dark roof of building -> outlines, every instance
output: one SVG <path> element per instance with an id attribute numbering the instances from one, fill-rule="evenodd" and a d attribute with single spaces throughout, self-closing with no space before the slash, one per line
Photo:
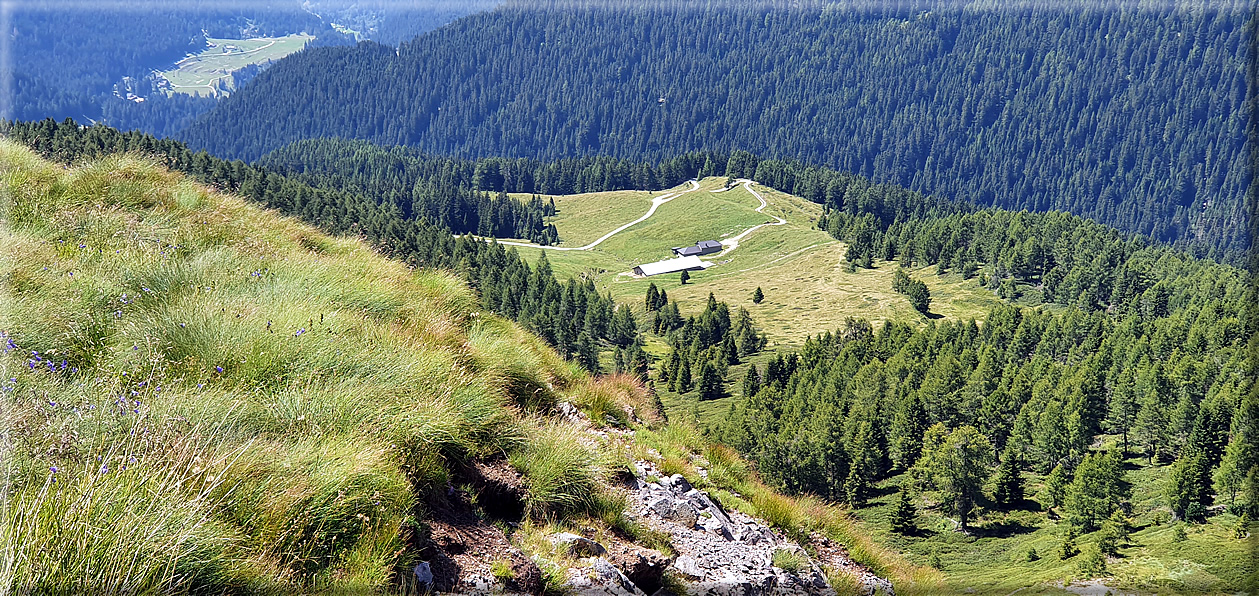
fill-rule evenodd
<path id="1" fill-rule="evenodd" d="M 683 256 L 708 254 L 722 250 L 721 242 L 708 240 L 698 242 L 692 246 L 677 248 L 672 249 L 677 254 Z"/>

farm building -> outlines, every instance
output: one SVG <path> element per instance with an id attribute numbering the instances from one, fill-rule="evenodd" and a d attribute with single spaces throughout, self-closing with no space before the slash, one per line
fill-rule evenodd
<path id="1" fill-rule="evenodd" d="M 675 247 L 671 250 L 680 257 L 705 255 L 720 252 L 723 248 L 721 242 L 710 240 L 698 241 L 694 246 L 682 247 Z"/>
<path id="2" fill-rule="evenodd" d="M 708 264 L 700 260 L 698 256 L 691 255 L 652 263 L 647 263 L 634 267 L 633 273 L 638 276 L 650 276 L 684 271 L 699 270 L 704 269 Z"/>

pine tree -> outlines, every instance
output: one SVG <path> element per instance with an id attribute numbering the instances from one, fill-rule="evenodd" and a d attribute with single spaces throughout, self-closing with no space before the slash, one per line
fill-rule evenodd
<path id="1" fill-rule="evenodd" d="M 645 303 L 645 308 L 647 312 L 652 312 L 658 310 L 659 306 L 658 304 L 660 296 L 658 288 L 654 283 L 649 283 L 649 286 L 646 292 Z"/>
<path id="2" fill-rule="evenodd" d="M 999 466 L 994 476 L 994 500 L 1001 506 L 1007 508 L 1016 505 L 1024 499 L 1024 489 L 1020 473 L 1017 451 L 1011 443 L 1005 449 Z"/>
<path id="3" fill-rule="evenodd" d="M 756 394 L 760 389 L 761 385 L 761 381 L 759 373 L 755 364 L 751 364 L 748 368 L 742 384 L 742 396 L 748 397 Z"/>
<path id="4" fill-rule="evenodd" d="M 723 396 L 724 392 L 722 384 L 722 377 L 716 366 L 710 360 L 705 360 L 700 367 L 698 389 L 700 401 L 707 400 L 717 399 Z"/>
<path id="5" fill-rule="evenodd" d="M 764 299 L 764 293 L 759 285 L 754 291 L 752 295 L 752 300 L 754 304 L 760 304 Z"/>
<path id="6" fill-rule="evenodd" d="M 891 514 L 891 531 L 904 535 L 911 534 L 915 529 L 915 520 L 917 512 L 909 495 L 909 491 L 902 485 L 899 491 L 899 495 L 894 508 Z"/>
<path id="7" fill-rule="evenodd" d="M 1065 560 L 1071 558 L 1080 553 L 1076 544 L 1077 534 L 1076 528 L 1072 525 L 1068 524 L 1065 529 L 1063 538 L 1058 550 L 1058 559 Z"/>

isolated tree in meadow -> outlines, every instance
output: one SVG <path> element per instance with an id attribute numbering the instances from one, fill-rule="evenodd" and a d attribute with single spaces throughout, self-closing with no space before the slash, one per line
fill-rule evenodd
<path id="1" fill-rule="evenodd" d="M 680 284 L 685 285 L 690 278 L 689 272 L 685 270 L 680 273 Z"/>
<path id="2" fill-rule="evenodd" d="M 913 308 L 924 315 L 929 313 L 930 293 L 925 283 L 911 278 L 903 269 L 899 269 L 894 273 L 893 284 L 893 291 L 906 295 Z"/>
<path id="3" fill-rule="evenodd" d="M 759 285 L 754 291 L 752 295 L 752 300 L 754 304 L 760 304 L 764 299 L 764 293 Z"/>

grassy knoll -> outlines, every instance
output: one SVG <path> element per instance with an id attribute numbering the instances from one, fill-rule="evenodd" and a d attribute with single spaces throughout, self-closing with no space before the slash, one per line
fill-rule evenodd
<path id="1" fill-rule="evenodd" d="M 558 246 L 584 246 L 623 224 L 635 220 L 647 212 L 652 202 L 652 198 L 670 192 L 666 190 L 655 192 L 630 190 L 566 195 L 548 195 L 543 198 L 555 200 L 556 215 L 548 221 L 565 231 Z M 534 195 L 528 194 L 512 194 L 514 198 L 527 201 Z M 672 190 L 682 190 L 682 186 Z"/>
<path id="2" fill-rule="evenodd" d="M 913 310 L 905 298 L 891 290 L 894 263 L 877 263 L 874 269 L 845 272 L 843 257 L 847 247 L 815 227 L 822 206 L 761 186 L 755 187 L 770 204 L 765 211 L 786 219 L 787 225 L 762 227 L 744 238 L 736 250 L 704 258 L 717 265 L 702 272 L 692 272 L 688 285 L 678 285 L 678 274 L 637 280 L 622 274 L 641 262 L 670 257 L 669 248 L 707 238 L 723 239 L 771 219 L 754 211 L 760 203 L 740 186 L 719 193 L 710 192 L 724 187 L 724 177 L 701 180 L 701 188 L 662 205 L 651 219 L 615 235 L 591 251 L 546 251 L 555 272 L 562 276 L 593 277 L 602 291 L 611 292 L 615 298 L 638 308 L 649 282 L 664 288 L 686 313 L 701 310 L 710 291 L 721 301 L 748 309 L 774 345 L 798 347 L 807 336 L 838 327 L 847 316 L 874 320 L 928 320 Z M 553 220 L 566 246 L 580 246 L 645 213 L 651 197 L 663 194 L 628 191 L 554 197 L 560 213 Z M 982 318 L 987 309 L 999 301 L 992 292 L 956 275 L 937 276 L 932 267 L 913 271 L 913 276 L 924 281 L 932 292 L 931 314 L 955 319 Z M 750 294 L 760 286 L 767 299 L 754 306 Z M 528 259 L 536 259 L 541 249 L 519 248 Z"/>
<path id="3" fill-rule="evenodd" d="M 1087 582 L 1078 569 L 1079 555 L 1063 561 L 1057 556 L 1065 523 L 1051 518 L 1036 500 L 1043 488 L 1044 477 L 1026 471 L 1023 475 L 1028 497 L 1021 508 L 1006 512 L 989 509 L 974 523 L 970 535 L 953 531 L 954 523 L 920 496 L 914 498 L 919 510 L 916 533 L 907 537 L 889 532 L 889 521 L 900 483 L 909 481 L 904 474 L 880 482 L 876 495 L 868 506 L 854 511 L 859 527 L 880 544 L 895 549 L 917 564 L 926 565 L 938 560 L 951 592 L 989 594 L 1066 594 L 1063 585 Z M 1105 575 L 1093 581 L 1123 593 L 1218 593 L 1222 586 L 1240 587 L 1255 570 L 1255 538 L 1237 540 L 1232 533 L 1238 517 L 1224 512 L 1212 516 L 1206 524 L 1188 524 L 1186 541 L 1173 541 L 1174 527 L 1160 493 L 1167 475 L 1166 465 L 1151 466 L 1142 458 L 1134 457 L 1127 460 L 1128 480 L 1131 484 L 1134 531 L 1119 550 L 1119 556 L 1107 558 Z M 1101 532 L 1081 535 L 1076 541 L 1080 548 L 1098 542 Z M 1114 438 L 1109 436 L 1108 447 L 1113 448 Z"/>
<path id="4" fill-rule="evenodd" d="M 211 95 L 222 89 L 222 83 L 229 78 L 231 73 L 253 64 L 264 64 L 284 57 L 301 49 L 315 37 L 305 34 L 292 34 L 281 37 L 252 38 L 243 40 L 207 38 L 208 47 L 198 54 L 179 61 L 174 68 L 158 73 L 169 82 L 173 92 L 197 95 Z"/>

